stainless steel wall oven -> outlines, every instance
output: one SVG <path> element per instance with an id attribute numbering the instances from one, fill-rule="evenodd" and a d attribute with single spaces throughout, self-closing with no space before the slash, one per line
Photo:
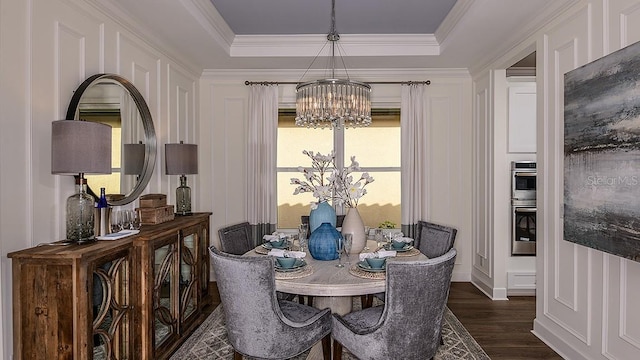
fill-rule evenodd
<path id="1" fill-rule="evenodd" d="M 511 221 L 512 255 L 536 255 L 536 214 L 537 210 L 536 205 L 536 163 L 531 161 L 511 162 L 511 180 L 512 184 L 511 205 Z"/>

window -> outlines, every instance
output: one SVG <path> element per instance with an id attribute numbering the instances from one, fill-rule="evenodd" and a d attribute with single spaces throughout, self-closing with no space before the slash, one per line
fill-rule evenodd
<path id="1" fill-rule="evenodd" d="M 400 109 L 372 109 L 372 125 L 364 128 L 352 128 L 339 130 L 321 129 L 310 129 L 295 126 L 295 110 L 281 109 L 279 113 L 277 155 L 277 178 L 278 228 L 296 228 L 300 221 L 300 216 L 310 214 L 310 203 L 316 199 L 310 194 L 293 195 L 295 186 L 290 184 L 290 178 L 303 176 L 298 170 L 298 166 L 310 167 L 310 159 L 301 152 L 305 150 L 327 154 L 333 149 L 336 153 L 336 158 L 342 160 L 342 164 L 350 164 L 350 156 L 355 156 L 361 167 L 361 172 L 368 172 L 376 180 L 367 186 L 367 194 L 359 200 L 358 209 L 366 226 L 375 227 L 381 222 L 388 220 L 400 225 L 401 182 L 400 177 L 401 156 L 400 137 Z M 337 209 L 339 214 L 342 209 Z"/>
<path id="2" fill-rule="evenodd" d="M 106 106 L 97 110 L 81 110 L 79 116 L 82 120 L 102 123 L 111 126 L 112 130 L 112 165 L 111 174 L 97 175 L 98 174 L 84 175 L 87 179 L 92 191 L 99 195 L 100 188 L 104 187 L 107 194 L 120 194 L 121 193 L 121 143 L 122 125 L 120 109 L 111 109 Z"/>

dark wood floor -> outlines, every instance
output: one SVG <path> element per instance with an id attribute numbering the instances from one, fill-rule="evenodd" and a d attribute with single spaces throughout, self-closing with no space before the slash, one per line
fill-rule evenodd
<path id="1" fill-rule="evenodd" d="M 448 306 L 485 351 L 492 360 L 563 359 L 531 333 L 535 316 L 535 297 L 509 297 L 509 301 L 492 301 L 470 283 L 464 282 L 454 282 L 451 287 Z M 214 303 L 205 310 L 212 311 L 220 303 L 219 296 L 214 282 L 210 288 Z"/>
<path id="2" fill-rule="evenodd" d="M 509 297 L 509 301 L 492 301 L 470 283 L 454 282 L 451 287 L 448 306 L 492 360 L 545 359 L 563 359 L 559 355 L 531 333 L 535 316 L 535 297 L 531 296 Z"/>

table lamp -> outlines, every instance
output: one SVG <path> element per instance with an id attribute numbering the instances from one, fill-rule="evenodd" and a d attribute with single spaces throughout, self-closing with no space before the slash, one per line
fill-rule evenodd
<path id="1" fill-rule="evenodd" d="M 165 162 L 167 175 L 180 175 L 180 185 L 176 190 L 176 215 L 191 215 L 191 190 L 187 185 L 187 179 L 185 175 L 190 174 L 198 174 L 197 144 L 185 144 L 181 140 L 179 144 L 165 144 Z"/>
<path id="2" fill-rule="evenodd" d="M 111 126 L 100 123 L 75 120 L 61 120 L 52 122 L 51 173 L 62 175 L 79 175 L 76 184 L 77 193 L 67 198 L 66 209 L 66 238 L 69 242 L 80 243 L 89 242 L 95 240 L 94 229 L 94 204 L 96 200 L 91 195 L 87 194 L 87 185 L 83 174 L 111 174 L 111 145 L 112 131 Z"/>

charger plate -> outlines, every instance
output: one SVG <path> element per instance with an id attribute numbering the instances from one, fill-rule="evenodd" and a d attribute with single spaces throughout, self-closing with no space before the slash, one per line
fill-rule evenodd
<path id="1" fill-rule="evenodd" d="M 414 247 L 414 248 L 411 249 L 403 252 L 398 251 L 396 254 L 396 257 L 404 257 L 415 256 L 420 254 L 420 251 Z"/>
<path id="2" fill-rule="evenodd" d="M 284 246 L 274 246 L 269 242 L 264 243 L 260 245 L 258 245 L 268 250 L 275 249 L 280 249 L 285 250 L 290 248 L 290 245 L 288 241 L 286 241 Z"/>
<path id="3" fill-rule="evenodd" d="M 290 272 L 297 271 L 304 267 L 308 265 L 304 259 L 296 259 L 293 266 L 289 268 L 285 268 L 280 265 L 276 259 L 275 266 L 275 270 L 278 272 Z"/>
<path id="4" fill-rule="evenodd" d="M 268 254 L 270 250 L 268 249 L 267 249 L 261 245 L 259 245 L 254 249 L 256 253 L 264 255 L 266 255 Z"/>
<path id="5" fill-rule="evenodd" d="M 386 273 L 385 271 L 379 272 L 372 272 L 366 271 L 360 268 L 357 264 L 357 263 L 350 266 L 349 270 L 350 274 L 354 275 L 354 276 L 367 279 L 378 280 L 382 280 L 386 279 Z"/>
<path id="6" fill-rule="evenodd" d="M 275 280 L 282 280 L 302 278 L 311 275 L 313 272 L 313 267 L 309 264 L 294 271 L 290 271 L 286 272 L 275 271 Z"/>

